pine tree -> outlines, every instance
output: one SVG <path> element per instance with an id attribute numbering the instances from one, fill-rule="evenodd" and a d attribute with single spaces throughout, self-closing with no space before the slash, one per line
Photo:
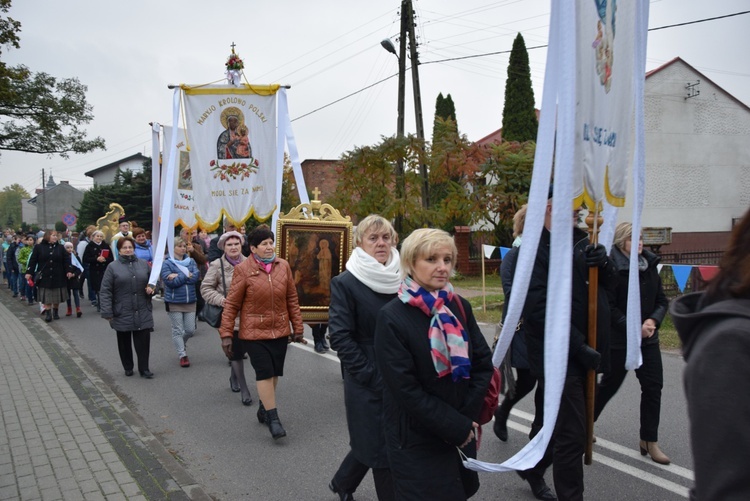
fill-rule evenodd
<path id="1" fill-rule="evenodd" d="M 536 141 L 538 123 L 534 106 L 534 96 L 531 81 L 528 55 L 523 37 L 519 32 L 514 42 L 509 61 L 506 83 L 502 125 L 502 140 L 523 142 L 529 140 Z"/>

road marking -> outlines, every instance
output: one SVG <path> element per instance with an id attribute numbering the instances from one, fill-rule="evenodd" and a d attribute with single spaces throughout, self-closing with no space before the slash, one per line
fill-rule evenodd
<path id="1" fill-rule="evenodd" d="M 689 488 L 663 478 L 636 467 L 627 464 L 596 452 L 593 456 L 593 460 L 629 475 L 687 498 L 689 497 Z M 667 466 L 661 465 L 643 457 L 638 452 L 597 436 L 596 447 L 606 449 L 623 455 L 627 457 L 661 469 L 692 481 L 694 479 L 693 472 L 689 469 L 672 464 Z M 507 426 L 528 436 L 530 427 L 508 419 Z M 514 409 L 510 413 L 529 422 L 533 420 L 534 415 Z"/>
<path id="2" fill-rule="evenodd" d="M 689 498 L 689 488 L 630 465 L 595 452 L 593 457 L 597 462 L 684 497 Z M 650 460 L 646 457 L 641 456 L 640 452 L 620 445 L 597 436 L 596 447 L 612 451 L 653 467 L 654 466 L 672 474 L 682 477 L 693 482 L 694 476 L 692 470 L 674 464 L 668 465 L 661 465 Z M 309 340 L 308 344 L 291 343 L 293 346 L 326 358 L 340 364 L 340 361 L 333 350 L 324 354 L 318 354 L 313 350 L 314 343 Z M 530 432 L 530 427 L 508 419 L 507 426 L 526 435 Z M 533 422 L 534 415 L 517 409 L 512 409 L 510 414 L 528 422 Z"/>

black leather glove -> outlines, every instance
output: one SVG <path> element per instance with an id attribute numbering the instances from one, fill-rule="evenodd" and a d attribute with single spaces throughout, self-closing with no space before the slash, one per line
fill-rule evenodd
<path id="1" fill-rule="evenodd" d="M 603 245 L 597 244 L 596 246 L 592 245 L 588 245 L 584 251 L 586 262 L 589 267 L 602 267 L 606 266 L 608 259 L 606 249 Z"/>
<path id="2" fill-rule="evenodd" d="M 598 369 L 601 361 L 601 354 L 597 351 L 584 343 L 578 350 L 575 355 L 575 359 L 586 367 L 587 369 L 594 370 Z"/>

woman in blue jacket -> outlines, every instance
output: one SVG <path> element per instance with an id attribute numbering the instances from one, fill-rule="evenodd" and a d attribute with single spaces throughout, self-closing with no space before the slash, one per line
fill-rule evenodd
<path id="1" fill-rule="evenodd" d="M 172 338 L 179 357 L 180 367 L 189 367 L 190 363 L 186 351 L 186 342 L 194 333 L 196 325 L 196 300 L 195 285 L 201 276 L 194 260 L 187 255 L 187 245 L 182 238 L 176 237 L 174 241 L 174 258 L 166 259 L 161 270 L 161 278 L 165 286 L 164 300 L 167 304 L 172 331 Z"/>

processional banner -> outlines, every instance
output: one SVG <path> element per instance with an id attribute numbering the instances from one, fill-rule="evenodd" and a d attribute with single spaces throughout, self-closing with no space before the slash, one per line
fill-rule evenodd
<path id="1" fill-rule="evenodd" d="M 271 216 L 276 206 L 277 170 L 282 168 L 277 165 L 277 118 L 276 95 L 279 85 L 237 87 L 224 85 L 194 87 L 183 86 L 189 156 L 189 163 L 196 222 L 209 231 L 219 226 L 223 215 L 235 224 L 240 225 L 253 215 L 262 220 Z"/>
<path id="2" fill-rule="evenodd" d="M 175 226 L 181 226 L 185 228 L 194 229 L 197 225 L 194 200 L 192 172 L 189 152 L 187 148 L 187 140 L 186 131 L 181 128 L 176 132 L 177 142 L 173 149 L 172 144 L 172 127 L 164 125 L 163 144 L 164 165 L 168 165 L 171 154 L 176 154 L 175 164 L 176 176 L 171 182 L 162 183 L 162 189 L 173 189 L 173 220 Z M 164 199 L 163 195 L 159 198 Z"/>
<path id="3" fill-rule="evenodd" d="M 546 289 L 555 293 L 546 295 L 546 324 L 544 336 L 544 367 L 545 375 L 544 418 L 542 430 L 521 450 L 501 465 L 466 459 L 463 464 L 472 470 L 493 472 L 528 469 L 535 466 L 542 457 L 552 436 L 557 418 L 568 363 L 572 292 L 572 210 L 585 200 L 595 212 L 606 201 L 612 206 L 622 206 L 626 192 L 628 167 L 635 165 L 641 181 L 636 186 L 633 223 L 634 233 L 640 229 L 639 194 L 643 178 L 643 89 L 648 19 L 648 0 L 639 0 L 624 3 L 613 0 L 553 0 L 551 4 L 550 32 L 538 137 L 523 239 L 513 280 L 513 290 L 504 324 L 493 357 L 493 364 L 500 365 L 510 345 L 524 306 L 547 209 L 548 191 L 554 167 L 554 194 L 550 224 L 550 271 Z M 628 357 L 638 354 L 628 345 Z M 638 269 L 631 255 L 631 271 Z"/>
<path id="4" fill-rule="evenodd" d="M 627 172 L 632 163 L 632 144 L 634 112 L 634 97 L 632 75 L 635 43 L 634 30 L 636 13 L 633 3 L 624 3 L 613 0 L 589 0 L 578 3 L 576 34 L 577 60 L 576 91 L 578 97 L 576 115 L 576 147 L 574 179 L 580 182 L 575 188 L 576 203 L 585 202 L 591 210 L 605 198 L 610 205 L 620 207 L 624 204 L 627 186 Z"/>

